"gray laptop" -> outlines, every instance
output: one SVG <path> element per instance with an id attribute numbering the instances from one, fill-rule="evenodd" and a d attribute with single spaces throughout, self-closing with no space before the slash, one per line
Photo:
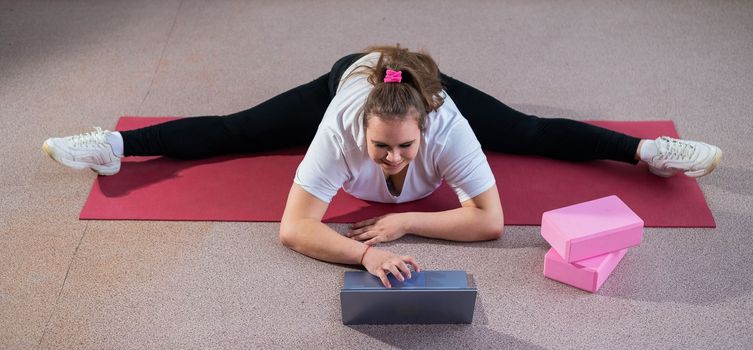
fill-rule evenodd
<path id="1" fill-rule="evenodd" d="M 367 272 L 351 271 L 345 273 L 345 282 L 340 294 L 341 298 L 342 318 L 343 324 L 468 324 L 472 322 L 477 292 L 477 288 L 468 288 L 466 271 L 432 271 L 412 272 L 412 278 L 402 283 L 396 280 L 392 275 L 388 275 L 392 288 L 385 288 L 379 279 Z"/>

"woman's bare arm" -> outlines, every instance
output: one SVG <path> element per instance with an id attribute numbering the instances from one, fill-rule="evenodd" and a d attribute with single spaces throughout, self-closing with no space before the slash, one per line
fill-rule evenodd
<path id="1" fill-rule="evenodd" d="M 461 208 L 438 212 L 413 212 L 390 214 L 354 224 L 348 236 L 357 240 L 370 244 L 394 240 L 408 233 L 426 237 L 458 241 L 477 241 L 498 239 L 502 236 L 504 227 L 504 218 L 498 191 L 496 185 L 471 199 L 463 202 Z"/>
<path id="2" fill-rule="evenodd" d="M 363 256 L 363 264 L 369 272 L 379 277 L 385 286 L 390 287 L 386 275 L 391 272 L 399 281 L 410 277 L 410 270 L 407 265 L 412 265 L 417 272 L 420 268 L 413 258 L 408 256 L 399 256 L 384 250 L 372 248 L 366 253 L 367 245 L 343 236 L 320 221 L 327 209 L 328 204 L 320 200 L 307 192 L 297 184 L 293 184 L 290 191 L 281 223 L 280 232 L 280 240 L 286 246 L 302 254 L 324 261 L 348 264 L 359 264 Z"/>

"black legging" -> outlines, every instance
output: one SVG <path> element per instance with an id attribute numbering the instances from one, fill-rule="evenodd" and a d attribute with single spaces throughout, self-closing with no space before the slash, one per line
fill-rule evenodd
<path id="1" fill-rule="evenodd" d="M 310 82 L 276 96 L 250 109 L 222 117 L 213 116 L 184 118 L 136 130 L 122 132 L 125 156 L 143 156 L 160 155 L 185 159 L 199 159 L 223 154 L 259 152 L 289 147 L 308 145 L 313 138 L 329 103 L 333 98 L 342 72 L 364 54 L 352 54 L 342 58 L 335 63 L 330 72 Z M 500 152 L 543 156 L 570 161 L 613 160 L 636 164 L 634 158 L 640 139 L 610 130 L 573 120 L 557 118 L 541 118 L 519 112 L 479 90 L 441 73 L 441 79 L 446 91 L 470 125 L 484 149 Z"/>

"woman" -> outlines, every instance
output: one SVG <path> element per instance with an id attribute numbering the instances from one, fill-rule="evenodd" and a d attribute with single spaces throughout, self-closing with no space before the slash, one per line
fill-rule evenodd
<path id="1" fill-rule="evenodd" d="M 52 158 L 69 167 L 90 168 L 103 176 L 118 173 L 121 156 L 161 155 L 189 159 L 203 158 L 230 153 L 244 153 L 311 144 L 295 175 L 281 223 L 280 238 L 283 244 L 305 255 L 325 261 L 362 265 L 390 288 L 387 273 L 402 281 L 420 268 L 414 258 L 371 247 L 378 243 L 394 240 L 408 233 L 428 237 L 460 241 L 479 241 L 499 238 L 503 231 L 503 213 L 493 175 L 481 148 L 501 152 L 538 155 L 573 161 L 604 159 L 633 163 L 645 160 L 654 174 L 666 177 L 683 170 L 687 176 L 702 176 L 712 171 L 721 159 L 721 149 L 704 143 L 661 137 L 655 140 L 645 140 L 568 119 L 544 119 L 517 112 L 487 94 L 441 73 L 429 54 L 412 52 L 398 47 L 370 47 L 364 53 L 349 55 L 338 60 L 328 74 L 284 93 L 248 110 L 224 117 L 194 117 L 122 133 L 97 130 L 91 133 L 46 140 L 42 147 Z M 347 236 L 340 235 L 320 221 L 331 199 L 340 188 L 359 198 L 373 201 L 398 203 L 423 198 L 436 189 L 443 179 L 452 187 L 462 204 L 460 208 L 434 213 L 395 213 L 354 224 Z"/>

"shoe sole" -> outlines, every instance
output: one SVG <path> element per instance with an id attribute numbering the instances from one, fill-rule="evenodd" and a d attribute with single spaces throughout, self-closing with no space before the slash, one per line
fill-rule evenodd
<path id="1" fill-rule="evenodd" d="M 720 164 L 722 157 L 723 153 L 720 148 L 719 150 L 716 155 L 715 154 L 714 160 L 710 166 L 708 168 L 693 172 L 686 172 L 685 175 L 691 177 L 701 177 L 709 174 L 714 171 L 716 167 Z"/>
<path id="2" fill-rule="evenodd" d="M 119 166 L 116 170 L 105 168 L 107 167 L 101 167 L 87 163 L 73 162 L 63 159 L 56 157 L 53 149 L 54 147 L 45 141 L 42 147 L 43 152 L 55 161 L 67 167 L 79 170 L 90 169 L 96 173 L 100 175 L 109 176 L 114 175 L 120 171 Z"/>
<path id="3" fill-rule="evenodd" d="M 670 169 L 662 170 L 656 168 L 650 167 L 649 168 L 649 172 L 653 174 L 660 177 L 667 178 L 671 177 L 675 175 L 677 171 L 675 170 Z"/>

